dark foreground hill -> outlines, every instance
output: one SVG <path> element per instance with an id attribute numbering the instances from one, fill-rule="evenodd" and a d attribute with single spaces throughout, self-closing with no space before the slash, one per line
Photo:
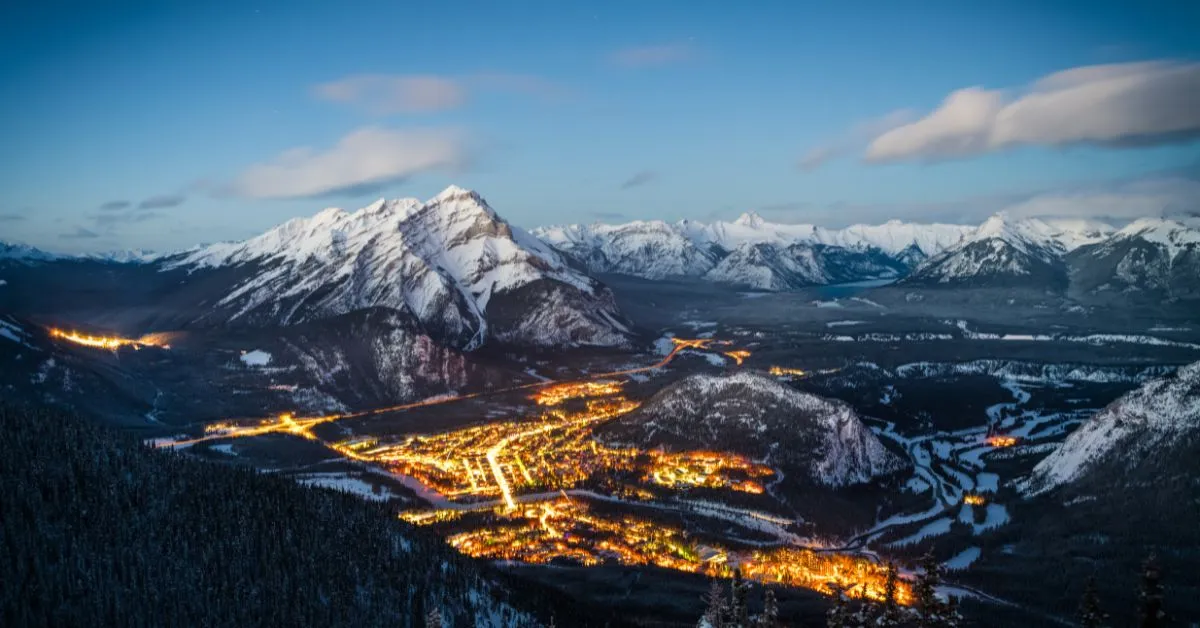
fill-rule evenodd
<path id="1" fill-rule="evenodd" d="M 285 479 L 152 450 L 125 435 L 70 416 L 0 407 L 0 584 L 0 626 L 423 626 L 426 613 L 437 607 L 449 626 L 536 626 L 549 624 L 552 616 L 559 626 L 620 625 L 608 613 L 571 605 L 558 593 L 506 577 L 453 551 L 440 540 L 399 522 L 385 507 L 331 491 L 300 487 Z"/>

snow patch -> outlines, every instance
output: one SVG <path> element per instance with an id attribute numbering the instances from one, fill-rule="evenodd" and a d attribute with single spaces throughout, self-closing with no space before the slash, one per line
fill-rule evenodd
<path id="1" fill-rule="evenodd" d="M 248 352 L 243 352 L 239 359 L 246 365 L 252 367 L 259 367 L 268 365 L 272 360 L 272 355 L 267 352 L 259 350 L 255 350 Z"/>

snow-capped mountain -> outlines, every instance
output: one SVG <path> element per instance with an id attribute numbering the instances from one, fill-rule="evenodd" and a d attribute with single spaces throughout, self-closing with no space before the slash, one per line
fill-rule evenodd
<path id="1" fill-rule="evenodd" d="M 608 429 L 613 438 L 646 446 L 664 446 L 676 449 L 732 449 L 803 475 L 814 484 L 834 488 L 865 482 L 903 467 L 901 460 L 885 448 L 848 404 L 800 392 L 767 377 L 747 372 L 727 376 L 693 375 L 666 387 L 635 412 L 620 418 Z"/>
<path id="2" fill-rule="evenodd" d="M 1160 219 L 1141 219 L 1130 224 L 1105 240 L 1080 247 L 1067 258 L 1072 270 L 1072 283 L 1082 292 L 1127 294 L 1133 292 L 1148 293 L 1158 297 L 1191 298 L 1200 297 L 1200 228 L 1172 220 Z"/>
<path id="3" fill-rule="evenodd" d="M 765 243 L 747 243 L 740 245 L 721 260 L 704 278 L 717 282 L 762 290 L 781 291 L 808 286 L 842 283 L 870 278 L 896 278 L 908 270 L 903 263 L 882 253 L 877 249 L 863 249 L 801 243 L 783 245 Z"/>
<path id="4" fill-rule="evenodd" d="M 163 254 L 139 249 L 129 249 L 125 250 L 118 250 L 93 253 L 82 256 L 85 259 L 107 262 L 126 264 L 143 264 L 150 263 L 164 256 Z"/>
<path id="5" fill-rule="evenodd" d="M 933 284 L 971 286 L 1037 287 L 1064 288 L 1067 282 L 1067 270 L 1063 257 L 1068 251 L 1104 238 L 1112 231 L 1111 227 L 1088 221 L 1046 221 L 1038 219 L 1015 220 L 1002 212 L 991 217 L 958 243 L 920 264 L 905 281 L 914 284 Z"/>
<path id="6" fill-rule="evenodd" d="M 1164 471 L 1171 464 L 1179 463 L 1194 470 L 1195 452 L 1187 453 L 1200 445 L 1200 361 L 1180 369 L 1172 376 L 1151 381 L 1118 399 L 1086 422 L 1068 437 L 1060 448 L 1039 463 L 1028 478 L 1018 485 L 1021 491 L 1030 497 L 1083 480 L 1096 473 L 1106 471 L 1122 474 L 1148 464 Z"/>
<path id="7" fill-rule="evenodd" d="M 724 252 L 688 238 L 678 226 L 659 221 L 635 221 L 620 225 L 571 225 L 560 227 L 546 227 L 535 232 L 538 237 L 581 261 L 592 271 L 619 273 L 655 279 L 677 276 L 700 276 L 710 271 Z"/>
<path id="8" fill-rule="evenodd" d="M 25 263 L 32 263 L 58 260 L 61 256 L 51 253 L 26 245 L 0 241 L 0 261 L 5 261 Z"/>
<path id="9" fill-rule="evenodd" d="M 558 252 L 526 232 L 506 222 L 475 192 L 452 186 L 426 203 L 416 199 L 380 200 L 353 213 L 331 207 L 310 218 L 294 219 L 247 241 L 211 245 L 163 260 L 163 271 L 184 269 L 204 283 L 217 272 L 232 282 L 221 298 L 194 322 L 199 324 L 232 322 L 250 325 L 295 324 L 377 306 L 411 314 L 434 336 L 455 347 L 474 349 L 489 341 L 545 346 L 622 345 L 629 341 L 629 327 L 617 309 L 609 289 L 572 266 Z"/>
<path id="10" fill-rule="evenodd" d="M 770 222 L 751 211 L 730 222 L 703 223 L 685 220 L 670 224 L 662 221 L 638 221 L 618 225 L 594 224 L 537 228 L 533 234 L 582 262 L 593 272 L 613 272 L 654 279 L 676 276 L 692 277 L 768 290 L 785 290 L 797 287 L 904 275 L 916 263 L 947 248 L 972 231 L 972 227 L 938 224 L 922 225 L 892 221 L 882 225 L 855 225 L 835 231 L 808 224 L 783 224 Z"/>

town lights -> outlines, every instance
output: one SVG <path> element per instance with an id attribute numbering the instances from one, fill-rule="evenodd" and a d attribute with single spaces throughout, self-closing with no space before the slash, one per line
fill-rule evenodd
<path id="1" fill-rule="evenodd" d="M 998 448 L 1010 447 L 1017 444 L 1018 440 L 1016 437 L 1008 436 L 992 436 L 986 439 L 986 441 L 990 446 Z"/>
<path id="2" fill-rule="evenodd" d="M 968 494 L 963 497 L 963 502 L 968 505 L 975 506 L 983 505 L 986 503 L 986 499 L 982 495 L 976 494 Z"/>
<path id="3" fill-rule="evenodd" d="M 94 336 L 83 334 L 73 331 L 67 332 L 57 328 L 50 328 L 49 333 L 51 337 L 60 339 L 83 346 L 114 351 L 125 346 L 136 348 L 149 345 L 152 343 L 112 336 Z"/>

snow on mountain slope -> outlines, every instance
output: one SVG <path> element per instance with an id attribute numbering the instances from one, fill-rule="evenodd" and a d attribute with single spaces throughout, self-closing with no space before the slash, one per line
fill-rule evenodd
<path id="1" fill-rule="evenodd" d="M 310 218 L 296 218 L 248 241 L 211 245 L 165 260 L 163 270 L 182 268 L 192 272 L 236 268 L 242 276 L 198 323 L 293 324 L 376 306 L 410 313 L 436 336 L 465 349 L 475 349 L 489 339 L 544 346 L 620 345 L 628 342 L 629 329 L 606 286 L 571 267 L 559 253 L 530 234 L 505 222 L 478 194 L 453 185 L 426 203 L 416 199 L 380 200 L 354 213 L 331 207 Z"/>
<path id="2" fill-rule="evenodd" d="M 1018 484 L 1018 488 L 1028 496 L 1037 495 L 1079 480 L 1102 465 L 1132 466 L 1154 458 L 1166 460 L 1177 443 L 1189 438 L 1195 440 L 1200 433 L 1200 361 L 1180 369 L 1171 377 L 1153 380 L 1115 401 L 1085 423 L 1069 436 L 1060 448 L 1039 463 L 1028 478 Z"/>
<path id="3" fill-rule="evenodd" d="M 769 222 L 751 211 L 730 222 L 704 223 L 686 220 L 671 224 L 660 221 L 608 225 L 600 224 L 540 228 L 533 233 L 578 259 L 595 272 L 616 272 L 655 279 L 676 275 L 692 276 L 768 290 L 787 290 L 803 286 L 897 276 L 921 266 L 913 283 L 943 284 L 948 283 L 1049 282 L 1058 287 L 1066 282 L 1062 259 L 1068 252 L 1106 240 L 1115 232 L 1109 224 L 1087 219 L 1012 219 L 1001 212 L 977 227 L 948 224 L 919 224 L 893 220 L 880 225 L 857 224 L 841 229 L 828 229 L 808 224 L 782 224 Z M 874 256 L 870 263 L 852 263 L 862 274 L 839 272 L 821 274 L 817 267 L 831 268 L 832 263 L 820 264 L 804 246 L 826 245 L 825 257 L 834 257 L 836 246 L 843 261 L 851 260 L 850 252 Z"/>
<path id="4" fill-rule="evenodd" d="M 1066 241 L 1074 243 L 1084 238 L 1061 226 L 1057 227 L 1039 219 L 1014 220 L 1001 212 L 991 217 L 957 244 L 923 262 L 905 281 L 917 284 L 938 284 L 1003 286 L 1020 285 L 1039 287 L 1062 288 L 1066 283 L 1066 270 L 1061 258 L 1067 251 Z"/>
<path id="5" fill-rule="evenodd" d="M 812 247 L 799 245 L 781 246 L 769 243 L 748 243 L 740 245 L 720 261 L 704 278 L 713 281 L 763 290 L 780 291 L 828 283 L 828 278 L 820 266 Z"/>
<path id="6" fill-rule="evenodd" d="M 1123 294 L 1138 292 L 1177 298 L 1200 298 L 1200 229 L 1174 220 L 1156 219 L 1142 219 L 1134 222 L 1104 240 L 1081 247 L 1068 256 L 1073 281 L 1080 291 L 1092 293 L 1109 292 Z"/>
<path id="7" fill-rule="evenodd" d="M 862 249 L 798 243 L 785 246 L 768 243 L 747 243 L 740 246 L 721 260 L 704 278 L 712 281 L 764 290 L 778 291 L 794 289 L 806 286 L 841 283 L 869 278 L 891 278 L 899 276 L 906 269 L 904 264 L 874 249 Z"/>
<path id="8" fill-rule="evenodd" d="M 718 256 L 711 247 L 697 243 L 683 234 L 680 229 L 661 221 L 636 221 L 620 225 L 574 225 L 542 228 L 534 232 L 538 237 L 580 260 L 592 271 L 621 273 L 653 279 L 660 279 L 673 276 L 699 276 L 711 270 L 716 263 Z"/>
<path id="9" fill-rule="evenodd" d="M 25 263 L 52 261 L 60 258 L 61 256 L 32 247 L 26 245 L 11 243 L 0 241 L 0 261 L 11 261 Z"/>
<path id="10" fill-rule="evenodd" d="M 689 276 L 769 290 L 785 290 L 803 286 L 901 275 L 916 263 L 958 242 L 972 227 L 939 224 L 923 225 L 891 221 L 883 225 L 854 225 L 841 230 L 830 230 L 807 224 L 782 224 L 769 222 L 751 211 L 731 222 L 702 223 L 686 220 L 671 224 L 660 221 L 638 221 L 617 225 L 596 224 L 542 227 L 532 233 L 583 263 L 593 272 L 615 272 L 653 279 L 675 276 Z"/>
<path id="11" fill-rule="evenodd" d="M 964 225 L 942 224 L 926 224 L 908 223 L 897 220 L 892 220 L 880 225 L 855 224 L 840 230 L 819 230 L 818 237 L 822 243 L 845 247 L 873 247 L 893 256 L 899 256 L 912 247 L 926 256 L 932 256 L 956 244 L 974 231 L 974 227 Z"/>
<path id="12" fill-rule="evenodd" d="M 118 250 L 87 254 L 83 258 L 99 261 L 117 263 L 137 263 L 141 264 L 150 263 L 164 256 L 163 254 L 137 249 L 130 249 L 126 250 Z"/>
<path id="13" fill-rule="evenodd" d="M 860 483 L 902 468 L 902 461 L 886 449 L 849 406 L 843 402 L 800 392 L 767 377 L 747 372 L 727 376 L 692 375 L 663 389 L 638 410 L 617 420 L 607 431 L 615 438 L 646 446 L 665 446 L 678 449 L 716 448 L 736 451 L 803 474 L 808 481 L 827 487 L 840 487 Z"/>
<path id="14" fill-rule="evenodd" d="M 768 222 L 755 212 L 747 212 L 732 222 L 718 221 L 708 224 L 690 222 L 677 224 L 686 235 L 698 243 L 708 243 L 715 244 L 727 250 L 731 250 L 742 245 L 762 243 L 787 244 L 798 242 L 815 242 L 818 228 L 810 224 L 784 224 Z"/>

